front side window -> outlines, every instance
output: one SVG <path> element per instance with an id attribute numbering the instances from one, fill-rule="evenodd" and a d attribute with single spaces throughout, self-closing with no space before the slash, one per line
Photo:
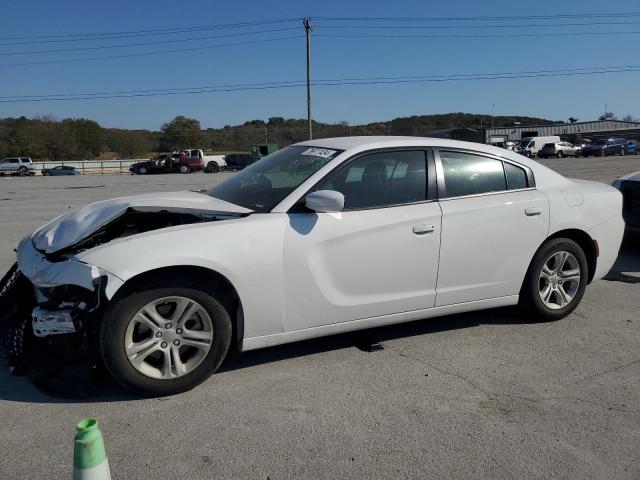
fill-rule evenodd
<path id="1" fill-rule="evenodd" d="M 342 152 L 341 150 L 300 146 L 292 146 L 277 151 L 264 157 L 223 182 L 209 189 L 207 193 L 211 196 L 261 213 L 269 212 L 288 195 L 312 175 Z"/>
<path id="2" fill-rule="evenodd" d="M 439 153 L 443 169 L 446 197 L 453 197 L 503 191 L 507 189 L 505 174 L 502 161 L 478 155 L 463 152 L 441 151 Z"/>
<path id="3" fill-rule="evenodd" d="M 422 150 L 415 151 L 390 151 L 368 154 L 361 157 L 349 163 L 332 174 L 317 187 L 318 190 L 333 190 L 342 193 L 345 197 L 345 210 L 354 209 L 379 208 L 389 206 L 425 201 L 427 197 L 426 153 Z"/>

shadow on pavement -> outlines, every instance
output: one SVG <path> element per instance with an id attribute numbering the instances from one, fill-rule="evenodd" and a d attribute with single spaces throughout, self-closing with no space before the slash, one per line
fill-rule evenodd
<path id="1" fill-rule="evenodd" d="M 640 283 L 640 233 L 636 232 L 626 232 L 617 260 L 609 273 L 604 278 L 604 280 L 611 281 L 617 281 L 627 283 Z"/>

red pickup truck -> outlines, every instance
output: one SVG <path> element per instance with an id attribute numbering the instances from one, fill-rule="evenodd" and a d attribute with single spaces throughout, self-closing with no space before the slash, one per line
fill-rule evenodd
<path id="1" fill-rule="evenodd" d="M 134 174 L 141 174 L 139 175 L 158 173 L 189 173 L 193 171 L 202 171 L 204 167 L 203 159 L 199 157 L 189 157 L 183 152 L 175 152 L 171 153 L 164 153 L 157 155 L 151 159 L 146 161 L 136 163 L 130 166 L 129 171 Z"/>

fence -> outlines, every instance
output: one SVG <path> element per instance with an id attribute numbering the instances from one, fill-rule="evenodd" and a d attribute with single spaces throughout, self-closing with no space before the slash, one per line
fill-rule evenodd
<path id="1" fill-rule="evenodd" d="M 117 174 L 128 174 L 130 165 L 138 162 L 147 160 L 149 159 L 125 159 L 121 160 L 95 160 L 73 161 L 65 161 L 53 162 L 49 161 L 33 163 L 36 174 L 41 174 L 43 169 L 49 169 L 58 166 L 68 166 L 75 167 L 81 175 L 94 175 Z"/>

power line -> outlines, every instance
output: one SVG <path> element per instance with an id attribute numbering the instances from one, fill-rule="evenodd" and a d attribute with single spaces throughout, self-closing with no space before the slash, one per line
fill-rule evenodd
<path id="1" fill-rule="evenodd" d="M 250 26 L 258 26 L 272 24 L 298 21 L 300 18 L 283 18 L 279 19 L 270 19 L 248 22 L 221 24 L 185 27 L 161 28 L 145 30 L 121 31 L 113 32 L 91 33 L 65 34 L 54 34 L 35 36 L 34 35 L 15 37 L 0 37 L 0 40 L 16 40 L 31 39 L 62 38 L 87 37 L 82 40 L 93 39 L 101 39 L 97 37 L 110 36 L 135 35 L 140 35 L 144 34 L 155 35 L 173 33 L 191 32 L 195 30 L 217 29 L 236 28 Z"/>
<path id="2" fill-rule="evenodd" d="M 312 83 L 319 86 L 325 82 L 344 81 L 377 80 L 412 79 L 437 78 L 472 77 L 493 75 L 500 76 L 531 74 L 580 72 L 584 71 L 595 72 L 602 70 L 613 71 L 640 68 L 640 65 L 618 65 L 614 66 L 592 67 L 578 67 L 562 69 L 549 69 L 509 72 L 485 72 L 464 74 L 464 73 L 444 75 L 411 75 L 360 77 L 344 77 L 337 79 L 317 79 Z M 33 95 L 20 95 L 0 96 L 0 98 L 17 99 L 25 99 L 32 98 L 88 96 L 143 93 L 151 93 L 178 92 L 216 88 L 231 88 L 277 86 L 298 86 L 307 80 L 287 80 L 285 81 L 275 81 L 267 82 L 195 86 L 187 87 L 179 87 L 160 89 L 145 89 L 112 91 L 108 92 L 56 93 Z"/>
<path id="3" fill-rule="evenodd" d="M 26 66 L 48 64 L 73 63 L 90 61 L 105 60 L 146 56 L 160 55 L 164 54 L 203 50 L 220 48 L 264 43 L 291 39 L 302 37 L 299 35 L 288 36 L 257 40 L 233 43 L 184 48 L 180 49 L 164 50 L 137 53 L 118 55 L 72 59 L 35 61 L 29 62 L 0 64 L 0 67 L 22 66 Z"/>
<path id="4" fill-rule="evenodd" d="M 574 14 L 537 15 L 509 16 L 478 16 L 456 17 L 349 17 L 315 16 L 311 18 L 318 20 L 347 21 L 386 21 L 409 22 L 416 22 L 431 21 L 435 22 L 444 21 L 478 21 L 507 20 L 511 21 L 524 20 L 544 20 L 567 19 L 615 18 L 628 17 L 640 17 L 640 12 L 620 12 L 616 13 L 596 13 Z"/>
<path id="5" fill-rule="evenodd" d="M 303 80 L 292 80 L 290 81 L 279 81 L 252 83 L 229 84 L 166 88 L 162 89 L 147 89 L 112 91 L 108 92 L 56 93 L 35 95 L 7 96 L 0 96 L 0 99 L 23 99 L 57 97 L 75 97 L 80 96 L 85 97 L 107 95 L 113 95 L 143 93 L 158 93 L 185 92 L 219 88 L 226 88 L 296 86 L 307 82 Z M 318 79 L 313 82 L 314 85 L 321 85 L 326 82 L 345 81 L 378 80 L 413 79 L 472 77 L 493 75 L 502 76 L 530 74 L 558 73 L 577 72 L 585 71 L 594 72 L 601 70 L 613 71 L 640 68 L 640 65 L 620 65 L 616 66 L 592 67 L 580 67 L 564 69 L 553 69 L 509 72 L 477 73 L 441 75 L 411 75 L 364 77 L 345 77 L 338 79 Z"/>
<path id="6" fill-rule="evenodd" d="M 640 34 L 640 31 L 616 31 L 614 32 L 552 32 L 546 33 L 490 34 L 379 34 L 375 35 L 371 34 L 317 34 L 316 36 L 328 38 L 505 38 L 528 37 L 534 38 L 537 37 L 588 36 L 593 36 L 632 35 Z"/>
<path id="7" fill-rule="evenodd" d="M 640 72 L 640 65 L 625 65 L 622 66 L 599 67 L 521 72 L 483 73 L 469 74 L 439 75 L 388 77 L 367 77 L 317 80 L 313 82 L 313 86 L 334 86 L 388 84 L 434 82 L 469 81 L 553 77 L 633 72 Z M 47 101 L 67 101 L 158 96 L 186 94 L 215 93 L 258 90 L 293 88 L 302 87 L 307 84 L 303 81 L 295 82 L 277 82 L 251 85 L 246 84 L 192 88 L 184 90 L 160 91 L 140 91 L 136 93 L 68 94 L 77 96 L 51 96 L 37 99 L 33 96 L 15 97 L 4 97 L 0 99 L 0 103 L 38 102 Z"/>
<path id="8" fill-rule="evenodd" d="M 188 38 L 184 39 L 177 39 L 147 42 L 132 43 L 126 44 L 109 45 L 63 49 L 55 49 L 31 51 L 9 52 L 0 52 L 0 56 L 19 55 L 33 54 L 54 53 L 84 51 L 118 48 L 124 48 L 138 46 L 144 46 L 173 43 L 223 38 L 260 34 L 287 31 L 298 30 L 298 27 L 288 27 L 286 28 L 273 29 L 248 32 L 230 33 L 219 35 L 214 35 Z"/>
<path id="9" fill-rule="evenodd" d="M 320 23 L 315 25 L 324 29 L 396 29 L 400 30 L 409 29 L 424 29 L 428 30 L 435 29 L 487 29 L 504 28 L 508 29 L 519 28 L 536 28 L 547 27 L 552 28 L 570 26 L 582 26 L 586 27 L 601 26 L 639 25 L 640 22 L 636 21 L 629 22 L 607 22 L 575 23 L 559 23 L 511 24 L 468 25 L 374 25 L 347 25 L 343 24 L 335 25 Z"/>

